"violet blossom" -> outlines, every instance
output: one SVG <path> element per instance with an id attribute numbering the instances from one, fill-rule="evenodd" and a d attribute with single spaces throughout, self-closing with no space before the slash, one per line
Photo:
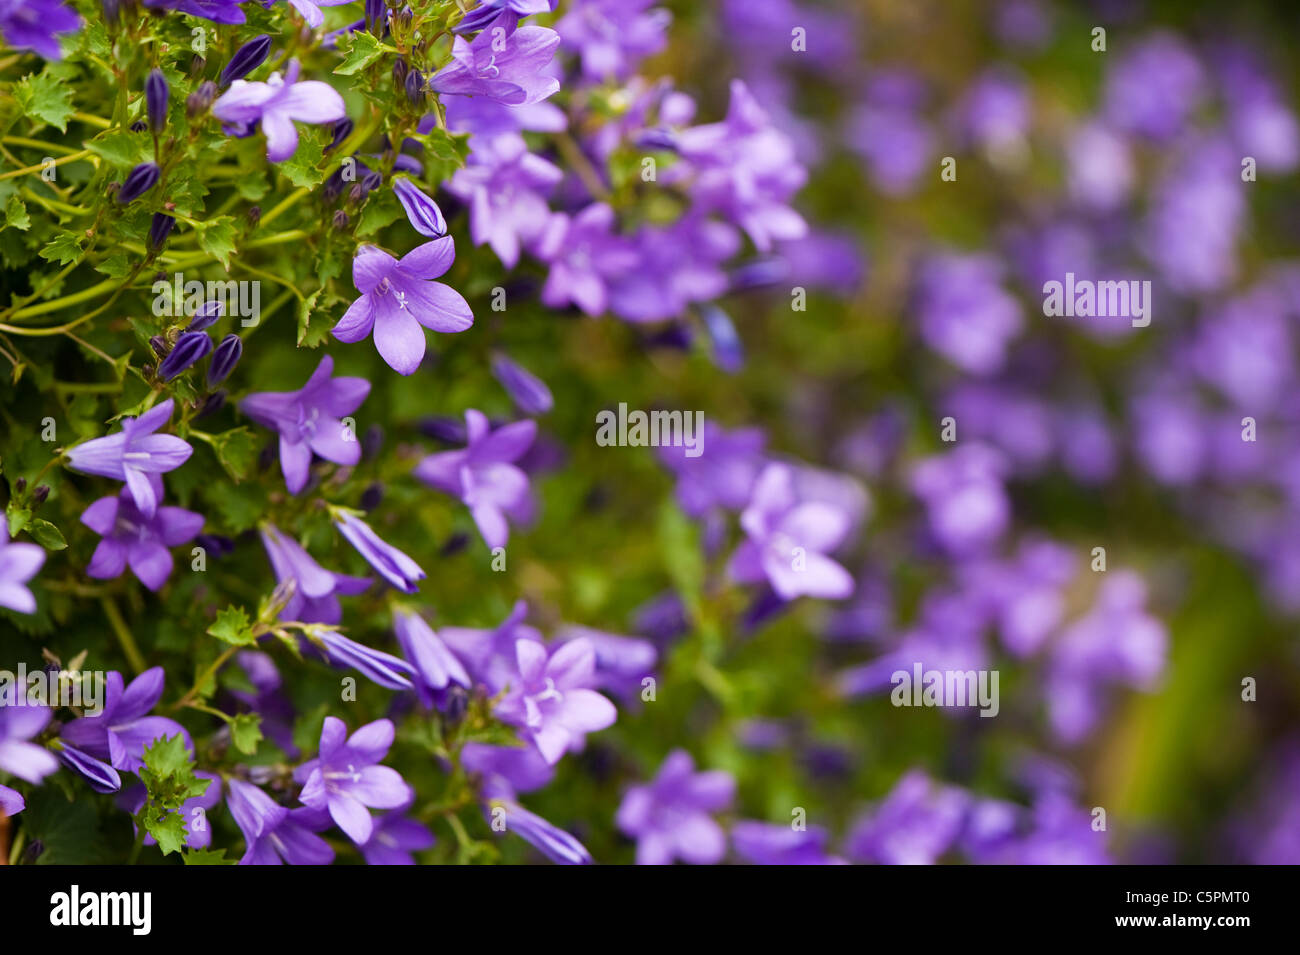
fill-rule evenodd
<path id="1" fill-rule="evenodd" d="M 560 42 L 560 36 L 549 28 L 531 25 L 509 29 L 514 23 L 514 15 L 507 11 L 471 41 L 457 35 L 453 43 L 450 63 L 429 78 L 429 89 L 443 95 L 481 96 L 509 105 L 527 105 L 547 99 L 559 90 L 559 81 L 544 72 Z M 504 36 L 499 35 L 498 26 L 507 31 Z"/>
<path id="2" fill-rule="evenodd" d="M 8 520 L 0 520 L 0 606 L 24 614 L 34 614 L 37 608 L 36 600 L 27 584 L 43 566 L 46 556 L 45 550 L 37 544 L 24 542 L 13 542 L 9 537 Z"/>
<path id="3" fill-rule="evenodd" d="M 717 864 L 726 853 L 726 834 L 710 814 L 729 808 L 735 796 L 735 782 L 729 773 L 716 770 L 697 773 L 691 755 L 678 748 L 666 757 L 654 779 L 648 784 L 631 787 L 625 794 L 616 816 L 618 829 L 637 840 L 637 865 L 669 865 L 677 858 L 693 864 Z"/>
<path id="4" fill-rule="evenodd" d="M 170 549 L 192 540 L 202 528 L 205 521 L 203 515 L 179 507 L 163 506 L 147 516 L 137 505 L 130 488 L 124 488 L 116 495 L 101 498 L 90 505 L 81 515 L 80 521 L 102 537 L 86 570 L 88 576 L 98 579 L 115 579 L 129 566 L 133 574 L 150 590 L 157 591 L 171 574 L 174 564 Z M 153 474 L 148 479 L 158 482 L 157 496 L 161 497 L 161 481 Z"/>
<path id="5" fill-rule="evenodd" d="M 136 418 L 127 417 L 122 419 L 120 432 L 84 442 L 69 449 L 66 453 L 69 467 L 82 472 L 111 478 L 125 482 L 140 513 L 146 517 L 154 516 L 161 491 L 161 481 L 156 482 L 150 477 L 179 468 L 192 454 L 192 446 L 177 436 L 154 433 L 171 419 L 174 401 L 169 398 Z"/>
<path id="6" fill-rule="evenodd" d="M 334 851 L 325 840 L 314 834 L 329 827 L 329 817 L 326 813 L 307 807 L 291 810 L 277 804 L 257 786 L 237 778 L 229 778 L 228 784 L 227 806 L 245 838 L 246 852 L 240 861 L 240 865 L 328 865 L 334 860 Z"/>
<path id="7" fill-rule="evenodd" d="M 517 673 L 505 695 L 492 710 L 502 721 L 519 727 L 523 736 L 535 745 L 547 762 L 554 764 L 569 750 L 582 750 L 586 733 L 606 728 L 616 722 L 617 712 L 612 702 L 589 687 L 595 684 L 596 653 L 589 641 L 578 639 L 549 649 L 528 639 L 516 642 Z"/>
<path id="8" fill-rule="evenodd" d="M 168 717 L 147 715 L 157 704 L 163 692 L 165 676 L 163 667 L 155 667 L 141 673 L 127 686 L 120 672 L 108 672 L 105 683 L 105 698 L 101 712 L 94 716 L 84 716 L 67 723 L 61 730 L 61 740 L 96 759 L 108 762 L 116 769 L 137 773 L 144 764 L 144 751 L 156 740 L 180 735 L 189 751 L 194 752 L 193 742 L 184 727 Z"/>
<path id="9" fill-rule="evenodd" d="M 287 581 L 292 581 L 292 590 L 280 613 L 280 619 L 305 623 L 337 624 L 343 616 L 337 595 L 355 595 L 364 591 L 371 583 L 370 579 L 338 574 L 325 570 L 292 538 L 283 534 L 279 529 L 268 523 L 261 526 L 261 537 L 276 578 L 282 585 Z"/>
<path id="10" fill-rule="evenodd" d="M 391 720 L 381 719 L 361 727 L 348 738 L 345 722 L 335 717 L 326 717 L 320 739 L 319 757 L 295 769 L 294 777 L 304 785 L 299 799 L 306 805 L 317 810 L 327 810 L 335 822 L 358 846 L 367 843 L 374 832 L 374 822 L 368 808 L 391 809 L 410 805 L 415 795 L 396 770 L 376 764 L 385 758 L 394 740 L 395 730 Z"/>
<path id="11" fill-rule="evenodd" d="M 247 129 L 259 121 L 267 142 L 267 158 L 273 162 L 281 162 L 293 156 L 298 144 L 298 133 L 293 121 L 315 124 L 334 123 L 346 115 L 342 97 L 331 85 L 320 81 L 298 81 L 300 66 L 296 59 L 290 61 L 283 76 L 278 72 L 272 73 L 267 82 L 234 80 L 229 89 L 212 104 L 212 114 L 225 123 L 227 133 L 237 128 Z"/>

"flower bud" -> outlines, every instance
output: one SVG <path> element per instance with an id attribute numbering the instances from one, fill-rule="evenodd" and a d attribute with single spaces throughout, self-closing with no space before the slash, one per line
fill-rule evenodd
<path id="1" fill-rule="evenodd" d="M 161 69 L 155 68 L 149 74 L 145 83 L 146 110 L 149 127 L 155 134 L 161 133 L 166 124 L 166 117 L 169 98 L 169 88 Z"/>
<path id="2" fill-rule="evenodd" d="M 211 338 L 204 332 L 186 332 L 180 336 L 172 350 L 158 367 L 158 376 L 164 381 L 170 381 L 202 359 L 213 349 Z"/>
<path id="3" fill-rule="evenodd" d="M 395 87 L 403 87 L 409 70 L 409 65 L 405 60 L 399 59 L 393 64 L 392 73 L 393 81 Z"/>
<path id="4" fill-rule="evenodd" d="M 246 214 L 250 226 L 256 227 L 260 221 L 261 214 L 261 210 L 260 206 L 254 205 L 248 209 Z"/>
<path id="5" fill-rule="evenodd" d="M 408 179 L 403 176 L 393 180 L 393 190 L 404 209 L 412 227 L 421 234 L 433 238 L 441 237 L 447 233 L 447 227 L 443 214 L 434 200 L 423 192 Z"/>
<path id="6" fill-rule="evenodd" d="M 227 87 L 234 81 L 243 78 L 261 65 L 268 58 L 272 43 L 270 35 L 260 35 L 242 45 L 233 55 L 222 71 L 219 78 L 221 89 Z"/>
<path id="7" fill-rule="evenodd" d="M 215 348 L 207 373 L 207 382 L 210 387 L 220 383 L 231 373 L 241 357 L 243 346 L 242 340 L 237 334 L 228 334 Z"/>
<path id="8" fill-rule="evenodd" d="M 148 124 L 143 120 L 138 119 L 130 124 L 129 129 L 133 132 L 145 132 L 148 128 Z"/>
<path id="9" fill-rule="evenodd" d="M 525 415 L 538 415 L 548 413 L 553 406 L 553 396 L 545 383 L 504 354 L 498 353 L 493 356 L 491 366 L 493 374 L 502 385 L 513 402 Z"/>
<path id="10" fill-rule="evenodd" d="M 377 37 L 382 38 L 387 27 L 387 6 L 384 0 L 365 0 L 364 9 L 368 31 Z"/>
<path id="11" fill-rule="evenodd" d="M 123 182 L 117 194 L 117 203 L 126 204 L 138 198 L 151 189 L 158 181 L 160 174 L 160 170 L 158 166 L 150 161 L 136 166 L 127 176 Z"/>
<path id="12" fill-rule="evenodd" d="M 17 494 L 22 494 L 26 489 L 27 485 L 27 481 L 25 477 L 20 476 L 15 480 L 14 489 Z"/>
<path id="13" fill-rule="evenodd" d="M 186 111 L 187 117 L 192 119 L 206 112 L 216 97 L 217 89 L 216 85 L 210 81 L 205 81 L 186 99 Z"/>
<path id="14" fill-rule="evenodd" d="M 418 69 L 411 68 L 404 81 L 404 85 L 407 98 L 414 105 L 421 105 L 424 100 L 424 78 Z"/>
<path id="15" fill-rule="evenodd" d="M 46 484 L 42 484 L 33 489 L 32 500 L 33 505 L 39 507 L 47 500 L 50 493 L 50 486 Z"/>
<path id="16" fill-rule="evenodd" d="M 212 326 L 224 313 L 224 303 L 218 299 L 203 302 L 196 311 L 186 329 L 186 333 L 203 331 Z"/>
<path id="17" fill-rule="evenodd" d="M 156 252 L 162 249 L 174 227 L 176 221 L 173 217 L 161 212 L 153 214 L 149 231 L 149 247 L 151 251 Z"/>
<path id="18" fill-rule="evenodd" d="M 348 227 L 350 219 L 346 212 L 341 209 L 337 209 L 334 213 L 332 219 L 333 228 L 337 230 L 343 230 Z"/>
<path id="19" fill-rule="evenodd" d="M 225 405 L 227 398 L 227 392 L 223 389 L 219 389 L 207 395 L 195 416 L 197 418 L 201 418 L 219 411 Z"/>
<path id="20" fill-rule="evenodd" d="M 328 152 L 333 149 L 338 147 L 352 132 L 354 128 L 353 122 L 345 116 L 344 118 L 335 122 L 332 128 L 332 138 L 330 143 L 324 151 Z"/>
<path id="21" fill-rule="evenodd" d="M 149 338 L 149 344 L 154 353 L 160 357 L 164 357 L 168 353 L 169 347 L 167 341 L 163 336 L 156 335 Z"/>

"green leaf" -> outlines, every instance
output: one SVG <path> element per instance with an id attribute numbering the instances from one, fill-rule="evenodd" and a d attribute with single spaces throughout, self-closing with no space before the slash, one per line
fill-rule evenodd
<path id="1" fill-rule="evenodd" d="M 40 251 L 40 257 L 53 262 L 61 266 L 66 265 L 78 259 L 82 253 L 81 239 L 71 233 L 62 233 Z"/>
<path id="2" fill-rule="evenodd" d="M 197 229 L 200 247 L 206 252 L 219 260 L 223 266 L 229 266 L 229 256 L 236 251 L 236 242 L 235 219 L 230 216 L 221 216 L 197 224 Z"/>
<path id="3" fill-rule="evenodd" d="M 279 164 L 278 170 L 298 188 L 314 188 L 324 180 L 326 173 L 322 166 L 324 142 L 324 132 L 314 129 L 304 130 L 300 136 L 298 148 L 291 158 Z"/>
<path id="4" fill-rule="evenodd" d="M 236 748 L 247 756 L 255 754 L 259 743 L 263 738 L 260 726 L 261 718 L 255 713 L 244 713 L 236 716 L 229 725 L 232 740 Z"/>
<path id="5" fill-rule="evenodd" d="M 115 251 L 103 261 L 95 266 L 95 270 L 112 278 L 125 278 L 131 271 L 132 267 L 126 253 L 121 251 Z"/>
<path id="6" fill-rule="evenodd" d="M 183 861 L 185 865 L 231 865 L 235 864 L 234 860 L 226 860 L 225 855 L 225 850 L 191 850 L 183 853 Z"/>
<path id="7" fill-rule="evenodd" d="M 42 519 L 33 519 L 27 529 L 29 534 L 46 549 L 55 551 L 65 549 L 68 545 L 59 528 L 50 522 Z"/>
<path id="8" fill-rule="evenodd" d="M 154 837 L 164 856 L 183 849 L 188 833 L 185 826 L 185 819 L 178 813 L 151 808 L 145 813 L 145 826 L 150 835 Z"/>
<path id="9" fill-rule="evenodd" d="M 208 628 L 207 633 L 227 643 L 238 646 L 251 645 L 256 642 L 248 616 L 242 607 L 237 607 L 232 605 L 218 612 L 216 620 L 212 626 Z"/>
<path id="10" fill-rule="evenodd" d="M 11 500 L 6 510 L 9 535 L 12 538 L 27 526 L 31 518 L 31 509 L 16 507 L 15 502 Z"/>
<path id="11" fill-rule="evenodd" d="M 62 132 L 66 132 L 68 120 L 75 111 L 72 101 L 72 86 L 57 79 L 48 68 L 40 74 L 26 76 L 14 86 L 13 92 L 16 100 L 26 115 L 56 127 Z"/>
<path id="12" fill-rule="evenodd" d="M 440 127 L 436 127 L 426 134 L 416 134 L 409 136 L 422 144 L 426 182 L 435 186 L 451 178 L 457 170 L 464 166 L 469 153 L 468 134 L 454 134 Z"/>
<path id="13" fill-rule="evenodd" d="M 30 229 L 31 221 L 25 203 L 17 194 L 10 196 L 5 207 L 5 221 L 7 226 L 23 231 Z"/>
<path id="14" fill-rule="evenodd" d="M 86 147 L 99 156 L 112 166 L 123 169 L 130 169 L 142 162 L 152 158 L 152 147 L 150 138 L 145 133 L 135 133 L 119 129 L 107 132 L 85 143 Z"/>
<path id="15" fill-rule="evenodd" d="M 240 426 L 223 433 L 213 436 L 213 449 L 226 472 L 237 482 L 242 481 L 250 472 L 256 460 L 259 447 L 258 439 L 248 427 Z"/>
<path id="16" fill-rule="evenodd" d="M 356 234 L 360 237 L 369 236 L 402 217 L 404 213 L 398 200 L 391 190 L 386 190 L 371 194 L 362 211 Z"/>
<path id="17" fill-rule="evenodd" d="M 144 763 L 148 773 L 161 780 L 169 778 L 181 773 L 192 763 L 183 738 L 180 734 L 169 737 L 160 737 L 144 749 Z"/>
<path id="18" fill-rule="evenodd" d="M 344 62 L 333 71 L 337 75 L 351 76 L 381 57 L 384 51 L 378 40 L 370 32 L 354 31 L 339 38 L 338 49 L 346 54 Z"/>

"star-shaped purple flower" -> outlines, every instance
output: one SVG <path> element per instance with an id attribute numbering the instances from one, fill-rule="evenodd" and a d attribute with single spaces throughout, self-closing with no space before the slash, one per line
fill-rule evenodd
<path id="1" fill-rule="evenodd" d="M 296 59 L 290 62 L 283 77 L 277 72 L 272 74 L 266 82 L 235 80 L 230 89 L 213 103 L 211 113 L 225 123 L 227 132 L 251 130 L 252 124 L 259 122 L 267 141 L 267 158 L 273 162 L 283 162 L 295 153 L 299 136 L 294 121 L 316 124 L 332 123 L 345 118 L 346 112 L 342 97 L 331 85 L 320 81 L 298 81 L 300 66 Z"/>
<path id="2" fill-rule="evenodd" d="M 262 540 L 278 582 L 293 581 L 293 591 L 280 613 L 280 619 L 308 623 L 337 624 L 343 617 L 337 595 L 354 595 L 363 592 L 371 583 L 370 579 L 339 574 L 325 570 L 292 538 L 285 535 L 271 524 L 264 524 L 261 529 Z"/>
<path id="3" fill-rule="evenodd" d="M 262 392 L 249 395 L 240 404 L 241 411 L 260 424 L 278 432 L 281 468 L 289 491 L 296 494 L 306 485 L 313 452 L 326 460 L 345 466 L 355 466 L 360 459 L 361 447 L 354 431 L 340 420 L 356 411 L 368 395 L 371 385 L 366 379 L 358 377 L 332 377 L 334 359 L 326 354 L 301 390 L 291 392 Z"/>
<path id="4" fill-rule="evenodd" d="M 84 442 L 66 451 L 69 466 L 78 471 L 125 481 L 138 510 L 146 517 L 154 516 L 161 490 L 161 482 L 150 480 L 151 476 L 171 471 L 183 464 L 192 454 L 192 446 L 177 436 L 154 433 L 171 419 L 174 400 L 168 399 L 136 418 L 123 418 L 121 432 Z"/>
<path id="5" fill-rule="evenodd" d="M 452 49 L 452 62 L 430 78 L 429 87 L 436 93 L 485 97 L 509 105 L 533 104 L 549 98 L 560 89 L 559 81 L 545 71 L 560 43 L 560 35 L 548 28 L 537 26 L 514 27 L 515 15 L 507 11 L 470 42 L 460 35 L 455 38 Z M 507 32 L 503 35 L 497 28 L 499 24 Z"/>
<path id="6" fill-rule="evenodd" d="M 43 731 L 50 721 L 52 713 L 48 707 L 26 705 L 0 698 L 0 771 L 6 772 L 35 785 L 58 769 L 58 759 L 44 746 L 29 742 Z M 0 812 L 11 816 L 24 809 L 24 799 L 18 792 L 0 784 Z"/>
<path id="7" fill-rule="evenodd" d="M 374 822 L 367 808 L 394 809 L 409 805 L 414 793 L 396 770 L 378 764 L 387 754 L 394 740 L 395 730 L 391 720 L 380 719 L 360 728 L 348 738 L 344 722 L 336 717 L 326 717 L 322 731 L 319 757 L 304 764 L 295 771 L 295 778 L 304 783 L 300 798 L 305 805 L 318 810 L 326 810 L 343 831 L 359 845 L 367 843 L 374 832 Z"/>
<path id="8" fill-rule="evenodd" d="M 0 34 L 8 46 L 17 49 L 30 49 L 45 59 L 56 60 L 62 58 L 59 42 L 55 34 L 76 30 L 81 22 L 77 14 L 57 0 L 0 0 Z"/>
<path id="9" fill-rule="evenodd" d="M 724 771 L 694 772 L 694 761 L 686 751 L 679 749 L 668 754 L 653 782 L 630 788 L 625 794 L 616 816 L 618 829 L 637 840 L 637 865 L 666 865 L 678 858 L 693 864 L 717 864 L 726 853 L 726 834 L 709 814 L 728 808 L 734 798 L 735 780 Z"/>
<path id="10" fill-rule="evenodd" d="M 424 356 L 426 345 L 423 327 L 438 332 L 451 333 L 463 331 L 473 325 L 473 313 L 462 295 L 445 284 L 433 281 L 445 273 L 454 261 L 454 240 L 448 235 L 419 246 L 399 259 L 373 246 L 363 246 L 353 260 L 353 282 L 362 297 L 354 301 L 331 332 L 341 341 L 355 343 L 370 335 L 373 328 L 376 348 L 389 366 L 402 375 L 410 375 L 417 369 Z"/>
<path id="11" fill-rule="evenodd" d="M 529 639 L 516 642 L 518 673 L 506 694 L 493 710 L 502 721 L 519 727 L 525 738 L 531 740 L 548 763 L 554 764 L 569 750 L 581 751 L 586 733 L 608 728 L 617 718 L 616 708 L 608 699 L 590 688 L 596 681 L 596 655 L 590 641 L 577 639 L 550 649 Z"/>
<path id="12" fill-rule="evenodd" d="M 178 507 L 160 507 L 148 516 L 139 508 L 128 487 L 117 495 L 101 498 L 89 506 L 81 515 L 81 522 L 101 535 L 102 539 L 96 549 L 86 571 L 89 576 L 98 579 L 117 578 L 128 565 L 134 574 L 149 590 L 156 591 L 164 584 L 175 565 L 169 549 L 190 541 L 202 530 L 205 519 L 203 515 Z M 158 494 L 161 495 L 161 479 L 149 475 L 158 485 Z"/>
<path id="13" fill-rule="evenodd" d="M 484 540 L 490 548 L 505 547 L 509 536 L 508 518 L 524 522 L 531 516 L 533 504 L 527 475 L 514 464 L 531 446 L 536 436 L 536 423 L 530 420 L 514 422 L 493 431 L 485 415 L 471 408 L 466 414 L 468 444 L 465 449 L 431 455 L 421 461 L 413 472 L 417 478 L 435 488 L 460 499 L 469 507 Z"/>
<path id="14" fill-rule="evenodd" d="M 327 842 L 314 833 L 329 827 L 328 814 L 307 807 L 291 810 L 277 804 L 256 785 L 232 777 L 228 782 L 227 806 L 244 836 L 247 846 L 240 865 L 328 865 L 333 861 L 334 852 Z"/>
<path id="15" fill-rule="evenodd" d="M 62 728 L 61 738 L 80 751 L 100 760 L 108 761 L 114 768 L 136 773 L 143 765 L 143 751 L 157 739 L 181 735 L 189 752 L 193 753 L 193 744 L 187 731 L 178 723 L 166 717 L 146 715 L 156 706 L 164 690 L 165 675 L 162 667 L 154 667 L 142 673 L 125 687 L 122 674 L 114 670 L 106 675 L 104 708 L 98 715 L 75 719 Z"/>

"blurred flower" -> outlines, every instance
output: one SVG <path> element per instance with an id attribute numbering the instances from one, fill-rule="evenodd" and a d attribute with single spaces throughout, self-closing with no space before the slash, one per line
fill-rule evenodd
<path id="1" fill-rule="evenodd" d="M 720 771 L 696 772 L 691 755 L 678 748 L 667 756 L 652 782 L 627 789 L 617 813 L 616 822 L 620 830 L 637 840 L 637 865 L 666 865 L 678 858 L 693 864 L 717 864 L 726 853 L 726 834 L 709 814 L 728 809 L 734 799 L 735 781 L 728 773 Z"/>

